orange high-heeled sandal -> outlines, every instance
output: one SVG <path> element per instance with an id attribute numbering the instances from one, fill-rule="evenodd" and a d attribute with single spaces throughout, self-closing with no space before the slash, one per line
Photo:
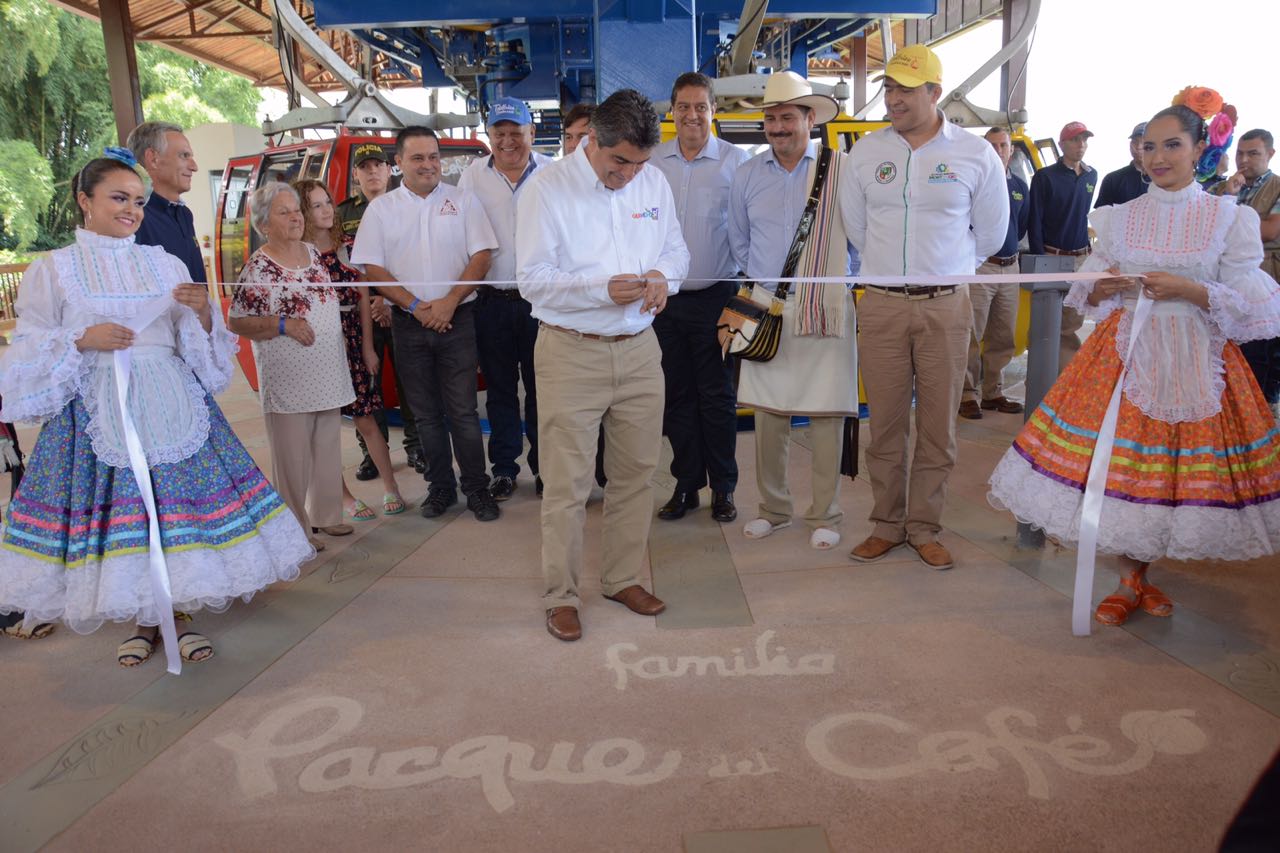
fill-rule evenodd
<path id="1" fill-rule="evenodd" d="M 1131 575 L 1125 575 L 1120 578 L 1121 585 L 1133 589 L 1137 597 L 1131 601 L 1122 594 L 1114 593 L 1103 599 L 1098 606 L 1094 615 L 1095 620 L 1102 624 L 1110 626 L 1118 626 L 1123 624 L 1138 607 L 1143 593 L 1142 583 Z"/>
<path id="2" fill-rule="evenodd" d="M 1158 617 L 1168 617 L 1172 615 L 1174 606 L 1172 600 L 1159 589 L 1153 585 L 1144 582 L 1142 585 L 1139 605 L 1147 614 Z"/>

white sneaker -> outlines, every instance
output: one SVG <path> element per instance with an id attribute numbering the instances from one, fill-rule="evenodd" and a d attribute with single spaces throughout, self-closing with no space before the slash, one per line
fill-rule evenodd
<path id="1" fill-rule="evenodd" d="M 838 545 L 841 541 L 841 537 L 840 533 L 833 529 L 820 527 L 815 529 L 812 533 L 810 539 L 810 543 L 811 547 L 817 550 L 828 550 Z"/>
<path id="2" fill-rule="evenodd" d="M 763 518 L 758 518 L 744 525 L 743 534 L 746 538 L 755 540 L 764 538 L 776 531 L 791 526 L 791 522 L 787 521 L 775 524 Z"/>

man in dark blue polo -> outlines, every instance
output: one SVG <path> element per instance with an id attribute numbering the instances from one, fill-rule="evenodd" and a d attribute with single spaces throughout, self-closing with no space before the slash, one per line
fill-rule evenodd
<path id="1" fill-rule="evenodd" d="M 136 234 L 136 242 L 143 245 L 158 245 L 184 262 L 194 282 L 203 283 L 207 281 L 203 256 L 196 238 L 192 212 L 181 200 L 181 195 L 191 190 L 192 178 L 198 167 L 190 144 L 180 126 L 165 122 L 147 122 L 138 126 L 130 133 L 126 144 L 139 164 L 146 170 L 152 185 L 152 192 L 146 204 L 142 223 Z"/>
<path id="2" fill-rule="evenodd" d="M 1082 163 L 1089 137 L 1093 135 L 1082 122 L 1071 122 L 1063 127 L 1059 139 L 1062 155 L 1058 162 L 1037 172 L 1030 183 L 1027 236 L 1030 253 L 1072 256 L 1077 271 L 1091 251 L 1088 233 L 1088 214 L 1098 180 L 1097 170 Z M 1080 342 L 1077 332 L 1083 324 L 1083 317 L 1073 309 L 1063 307 L 1060 345 L 1059 372 L 1063 369 L 1079 348 Z"/>
<path id="3" fill-rule="evenodd" d="M 1150 181 L 1141 167 L 1141 149 L 1146 123 L 1142 122 L 1135 126 L 1129 138 L 1129 148 L 1131 156 L 1131 163 L 1104 176 L 1099 187 L 1095 208 L 1126 203 L 1145 194 Z"/>

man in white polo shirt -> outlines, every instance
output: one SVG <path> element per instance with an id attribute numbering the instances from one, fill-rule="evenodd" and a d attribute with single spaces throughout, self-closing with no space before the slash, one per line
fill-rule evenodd
<path id="1" fill-rule="evenodd" d="M 513 283 L 480 286 L 475 310 L 479 364 L 486 381 L 486 406 L 490 427 L 488 454 L 493 473 L 490 491 L 496 501 L 506 501 L 514 492 L 526 433 L 529 439 L 528 466 L 536 480 L 538 473 L 537 401 L 533 362 L 538 325 L 531 315 L 531 307 Z M 516 201 L 537 169 L 552 162 L 551 158 L 533 151 L 533 118 L 524 102 L 514 98 L 500 98 L 490 104 L 487 127 L 493 154 L 472 161 L 459 179 L 458 187 L 477 195 L 497 235 L 498 243 L 486 280 L 505 283 L 515 279 Z M 523 432 L 518 388 L 523 378 L 525 395 Z"/>
<path id="2" fill-rule="evenodd" d="M 841 210 L 848 237 L 861 254 L 863 275 L 917 275 L 972 274 L 976 259 L 994 255 L 1004 242 L 1010 212 L 1003 167 L 990 143 L 948 122 L 937 106 L 941 93 L 941 62 L 925 45 L 912 45 L 899 50 L 884 68 L 884 99 L 892 126 L 865 136 L 849 152 L 840 189 Z M 859 305 L 859 361 L 870 414 L 870 442 L 865 456 L 874 499 L 871 535 L 851 551 L 853 560 L 876 561 L 905 541 L 931 569 L 950 569 L 954 560 L 938 539 L 948 476 L 956 461 L 955 417 L 964 381 L 973 316 L 966 286 L 914 286 L 885 288 L 868 285 Z M 908 450 L 913 392 L 915 400 L 916 443 L 909 461 Z"/>
<path id="3" fill-rule="evenodd" d="M 498 241 L 476 196 L 442 182 L 438 139 L 433 131 L 423 127 L 407 127 L 396 136 L 396 159 L 404 178 L 398 188 L 374 200 L 365 213 L 352 250 L 352 263 L 364 264 L 370 281 L 406 283 L 379 286 L 378 290 L 393 304 L 392 331 L 396 367 L 413 411 L 427 465 L 428 494 L 420 509 L 424 517 L 438 517 L 457 501 L 458 480 L 469 508 L 481 522 L 497 519 L 500 512 L 489 491 L 477 406 L 477 356 L 474 312 L 475 284 L 484 279 Z M 454 478 L 453 456 L 457 457 L 461 478 Z"/>
<path id="4" fill-rule="evenodd" d="M 517 267 L 521 291 L 541 323 L 535 358 L 539 405 L 540 462 L 546 485 L 542 510 L 542 555 L 548 632 L 569 642 L 582 636 L 578 612 L 586 500 L 591 490 L 599 426 L 603 423 L 606 436 L 602 583 L 604 595 L 643 615 L 656 615 L 666 606 L 638 584 L 652 513 L 651 477 L 659 458 L 664 394 L 660 347 L 650 326 L 688 271 L 689 260 L 668 183 L 658 170 L 644 167 L 660 137 L 659 119 L 651 103 L 635 90 L 619 90 L 594 111 L 589 138 L 571 155 L 544 168 L 518 200 Z"/>

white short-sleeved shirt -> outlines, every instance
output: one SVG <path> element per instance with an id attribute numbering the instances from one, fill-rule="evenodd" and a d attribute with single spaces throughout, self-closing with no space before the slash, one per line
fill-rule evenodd
<path id="1" fill-rule="evenodd" d="M 498 248 L 498 241 L 482 206 L 472 193 L 442 182 L 426 197 L 415 194 L 404 184 L 372 201 L 363 216 L 351 254 L 353 264 L 374 264 L 385 268 L 414 296 L 425 301 L 439 298 L 447 294 L 476 252 Z"/>
<path id="2" fill-rule="evenodd" d="M 495 282 L 514 281 L 516 271 L 516 208 L 518 197 L 540 168 L 553 162 L 551 157 L 532 151 L 529 163 L 519 181 L 513 183 L 493 164 L 491 155 L 473 160 L 464 171 L 459 181 L 458 187 L 475 194 L 480 201 L 497 236 L 498 246 L 485 280 Z M 516 289 L 515 284 L 497 284 L 498 289 Z"/>

